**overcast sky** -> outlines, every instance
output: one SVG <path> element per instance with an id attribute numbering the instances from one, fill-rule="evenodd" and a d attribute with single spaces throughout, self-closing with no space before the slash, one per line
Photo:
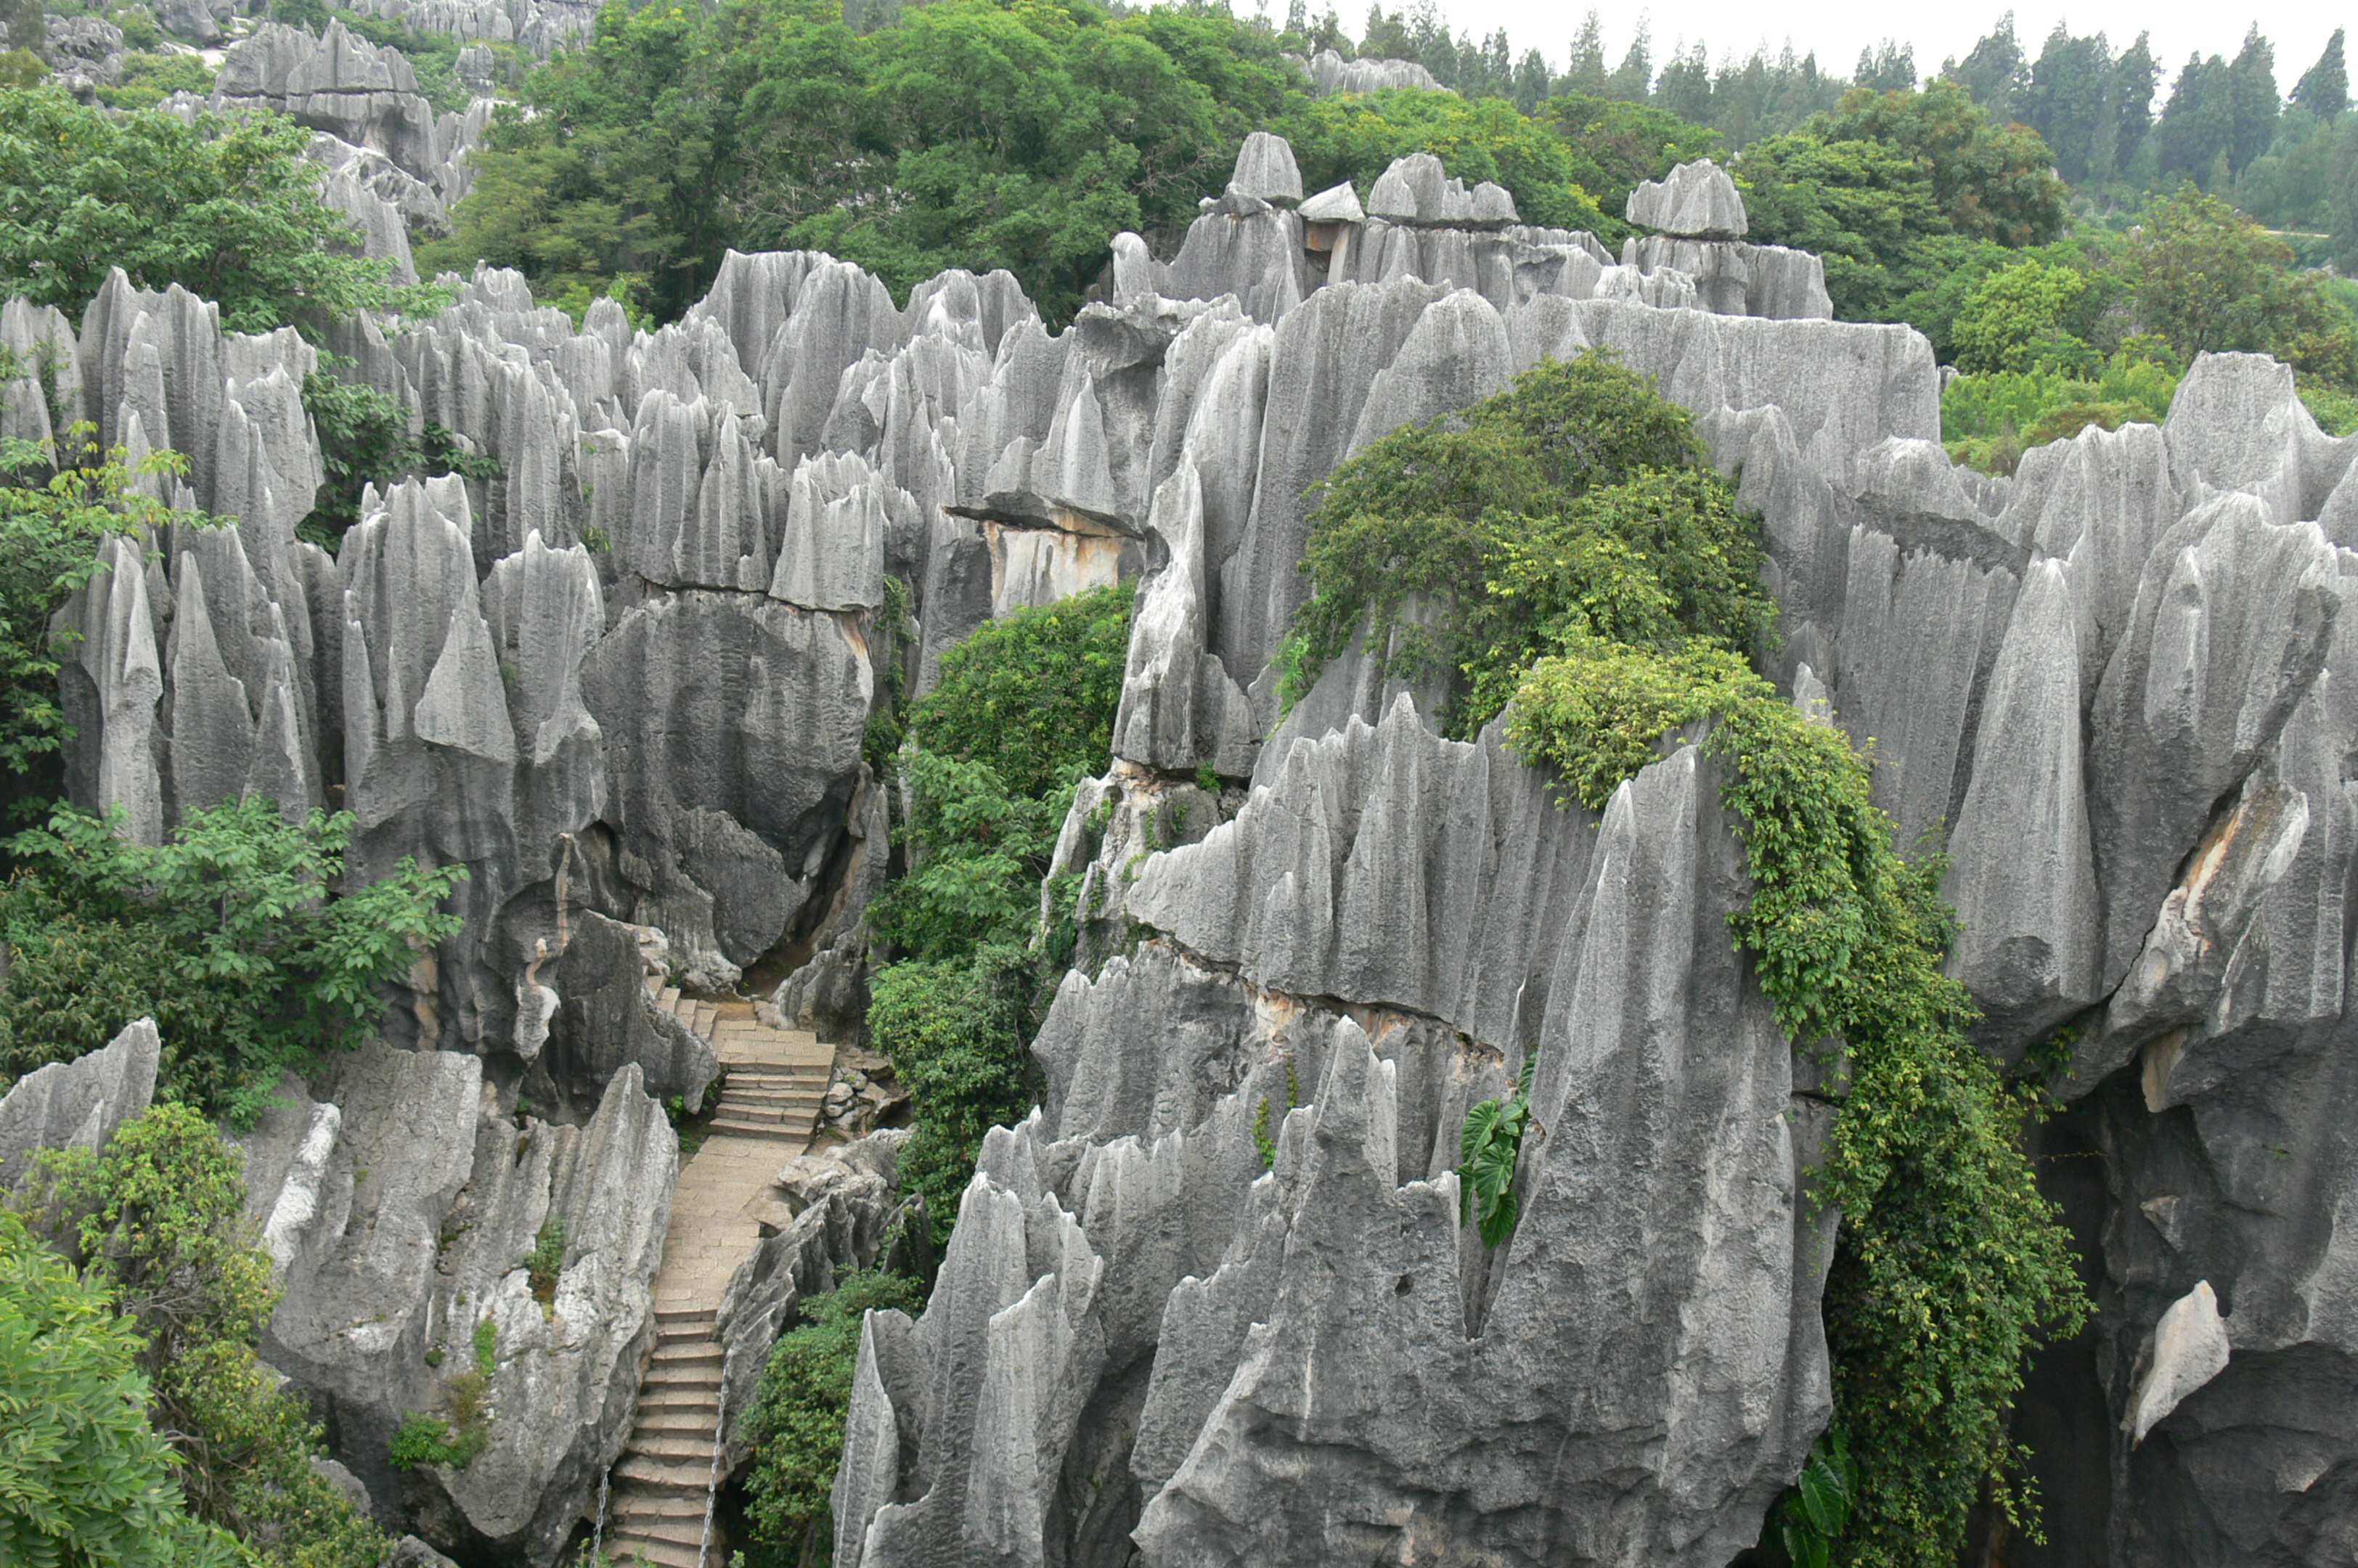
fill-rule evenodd
<path id="1" fill-rule="evenodd" d="M 1881 0 L 1816 0 L 1810 4 L 1768 6 L 1750 0 L 1680 0 L 1651 9 L 1650 28 L 1656 64 L 1680 38 L 1704 39 L 1715 60 L 1731 51 L 1746 58 L 1764 40 L 1773 53 L 1789 36 L 1800 54 L 1814 50 L 1827 68 L 1847 72 L 1863 49 L 1890 36 L 1913 46 L 1920 70 L 1936 70 L 1943 57 L 1964 55 L 2009 7 L 2003 2 L 1959 5 L 1948 0 L 1927 8 Z M 2076 33 L 2103 30 L 2117 49 L 2149 31 L 2156 57 L 2164 63 L 2163 92 L 2190 51 L 2233 56 L 2254 21 L 2275 45 L 2277 75 L 2284 92 L 2317 59 L 2334 27 L 2358 22 L 2358 6 L 2324 0 L 2270 0 L 2259 5 L 2187 4 L 2184 0 L 2100 0 L 2073 5 L 2015 4 L 2017 33 L 2032 57 L 2060 18 Z M 1588 7 L 1586 0 L 1437 0 L 1455 29 L 1482 36 L 1502 25 L 1518 50 L 1538 47 L 1554 70 L 1563 70 L 1568 43 Z M 1609 59 L 1617 64 L 1647 7 L 1620 4 L 1599 4 Z M 1356 37 L 1365 20 L 1366 0 L 1334 0 L 1338 16 Z M 1270 9 L 1282 16 L 1283 0 L 1274 0 Z"/>

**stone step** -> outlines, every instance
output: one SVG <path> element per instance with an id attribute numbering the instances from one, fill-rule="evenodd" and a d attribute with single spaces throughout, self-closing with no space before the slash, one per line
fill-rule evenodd
<path id="1" fill-rule="evenodd" d="M 705 1521 L 705 1509 L 698 1499 L 679 1499 L 683 1511 L 668 1514 L 635 1516 L 622 1521 L 615 1533 L 633 1541 L 684 1545 L 692 1552 L 701 1541 Z"/>
<path id="2" fill-rule="evenodd" d="M 638 1538 L 615 1543 L 613 1554 L 618 1564 L 627 1563 L 658 1565 L 662 1568 L 698 1568 L 701 1554 L 699 1542 L 681 1544 L 672 1541 Z M 708 1559 L 702 1568 L 712 1568 Z"/>
<path id="3" fill-rule="evenodd" d="M 705 1498 L 632 1489 L 616 1494 L 609 1505 L 608 1532 L 657 1524 L 666 1525 L 684 1519 L 700 1529 L 706 1511 Z"/>
<path id="4" fill-rule="evenodd" d="M 710 1341 L 713 1336 L 712 1314 L 700 1314 L 676 1324 L 665 1323 L 659 1320 L 657 1325 L 657 1345 L 691 1341 Z"/>
<path id="5" fill-rule="evenodd" d="M 701 1464 L 676 1464 L 644 1455 L 627 1455 L 614 1467 L 617 1479 L 655 1493 L 702 1498 L 709 1489 L 710 1465 L 708 1450 Z"/>
<path id="6" fill-rule="evenodd" d="M 654 1351 L 651 1377 L 654 1369 L 667 1368 L 720 1367 L 723 1359 L 722 1351 L 708 1338 L 695 1341 L 659 1344 Z"/>
<path id="7" fill-rule="evenodd" d="M 804 1077 L 804 1080 L 771 1081 L 753 1088 L 752 1085 L 730 1085 L 721 1094 L 719 1104 L 741 1106 L 795 1106 L 827 1097 L 827 1080 L 824 1077 Z"/>
<path id="8" fill-rule="evenodd" d="M 701 1464 L 708 1467 L 712 1457 L 713 1436 L 708 1433 L 675 1435 L 660 1433 L 644 1437 L 634 1432 L 626 1451 L 633 1456 L 646 1457 L 689 1468 Z"/>
<path id="9" fill-rule="evenodd" d="M 677 987 L 670 986 L 664 986 L 656 993 L 659 1007 L 667 1012 L 673 1011 L 679 1001 L 681 993 Z"/>
<path id="10" fill-rule="evenodd" d="M 714 1133 L 756 1138 L 785 1142 L 806 1141 L 815 1129 L 806 1121 L 795 1123 L 724 1120 L 716 1118 L 708 1130 Z"/>
<path id="11" fill-rule="evenodd" d="M 675 1381 L 650 1381 L 644 1386 L 636 1408 L 638 1419 L 644 1420 L 654 1411 L 699 1411 L 708 1415 L 717 1404 L 720 1384 L 716 1378 L 708 1383 L 691 1384 Z"/>
<path id="12" fill-rule="evenodd" d="M 644 1451 L 644 1443 L 664 1438 L 694 1439 L 708 1446 L 718 1421 L 717 1400 L 699 1406 L 692 1405 L 652 1409 L 642 1404 L 630 1440 L 635 1451 Z"/>

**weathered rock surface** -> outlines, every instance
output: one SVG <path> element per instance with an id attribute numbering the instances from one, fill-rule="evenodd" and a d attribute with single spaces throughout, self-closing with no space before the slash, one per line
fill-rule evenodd
<path id="1" fill-rule="evenodd" d="M 280 1265 L 283 1297 L 265 1336 L 264 1356 L 325 1409 L 337 1452 L 389 1514 L 470 1557 L 494 1552 L 534 1564 L 552 1563 L 629 1435 L 642 1359 L 653 1342 L 652 1277 L 660 1256 L 677 1160 L 676 1137 L 633 1065 L 614 1075 L 595 1113 L 581 1126 L 559 1126 L 504 1113 L 477 1059 L 460 1053 L 407 1053 L 373 1045 L 336 1067 L 325 1099 L 315 1101 L 290 1078 L 287 1106 L 268 1112 L 247 1142 L 249 1202 Z M 489 1443 L 467 1466 L 395 1470 L 386 1460 L 389 1439 L 409 1411 L 444 1411 L 443 1379 L 474 1365 L 477 1325 L 494 1324 L 496 1368 L 485 1396 Z M 546 1303 L 536 1299 L 523 1261 L 539 1237 L 563 1229 L 564 1260 Z"/>
<path id="2" fill-rule="evenodd" d="M 1628 222 L 1676 237 L 1714 240 L 1739 240 L 1749 229 L 1743 200 L 1732 178 L 1712 159 L 1704 158 L 1677 165 L 1661 181 L 1643 181 L 1632 189 L 1625 203 L 1625 215 Z"/>
<path id="3" fill-rule="evenodd" d="M 108 1045 L 70 1063 L 53 1063 L 20 1078 L 0 1100 L 0 1191 L 10 1189 L 24 1176 L 37 1150 L 103 1149 L 119 1127 L 146 1112 L 152 1098 L 160 1058 L 161 1044 L 154 1021 L 142 1019 L 125 1027 Z"/>
<path id="4" fill-rule="evenodd" d="M 423 959 L 384 1024 L 409 1088 L 356 1087 L 270 1133 L 292 1202 L 265 1201 L 292 1279 L 281 1361 L 338 1410 L 338 1451 L 380 1501 L 458 1553 L 542 1551 L 608 1436 L 637 1311 L 627 1282 L 590 1291 L 600 1347 L 514 1294 L 507 1274 L 595 1126 L 628 1144 L 647 1091 L 696 1093 L 709 1065 L 639 1000 L 653 929 L 681 970 L 713 984 L 800 942 L 811 959 L 776 995 L 800 1016 L 856 1016 L 865 960 L 856 922 L 884 872 L 891 816 L 860 743 L 894 665 L 921 690 L 945 651 L 994 613 L 1142 576 L 1110 768 L 1077 797 L 1057 867 L 1081 874 L 1082 957 L 1041 1036 L 1042 1115 L 993 1136 L 926 1319 L 871 1322 L 837 1507 L 843 1562 L 1321 1560 L 1387 1551 L 1520 1561 L 1725 1562 L 1749 1541 L 1824 1416 L 1816 1292 L 1826 1244 L 1793 1201 L 1821 1122 L 1717 922 L 1742 894 L 1708 766 L 1686 751 L 1652 768 L 1598 820 L 1559 813 L 1499 746 L 1434 739 L 1432 704 L 1347 654 L 1279 726 L 1272 660 L 1300 602 L 1309 491 L 1369 439 L 1466 406 L 1542 359 L 1607 346 L 1686 406 L 1766 525 L 1783 640 L 1763 666 L 1876 752 L 1875 790 L 1908 847 L 1941 836 L 1986 1049 L 2057 1074 L 2054 1181 L 2074 1180 L 2101 1315 L 2085 1341 L 2042 1361 L 2017 1419 L 2081 1435 L 2034 1441 L 2073 1560 L 2143 1565 L 2349 1560 L 2358 1411 L 2346 963 L 2358 797 L 2343 776 L 2358 722 L 2343 604 L 2358 579 L 2358 444 L 2320 434 L 2281 366 L 2246 355 L 2199 359 L 2166 426 L 2090 431 L 2030 453 L 2009 481 L 1959 470 L 1938 448 L 1938 371 L 1912 331 L 1825 319 L 1815 259 L 1745 244 L 1712 179 L 1646 198 L 1665 231 L 1613 257 L 1419 161 L 1305 200 L 1289 152 L 1257 138 L 1170 262 L 1118 241 L 1107 300 L 1053 334 L 1004 275 L 943 274 L 896 309 L 877 280 L 819 254 L 730 255 L 706 302 L 653 334 L 602 302 L 579 325 L 487 268 L 433 321 L 337 328 L 338 371 L 392 393 L 500 464 L 494 480 L 412 481 L 372 497 L 335 557 L 292 536 L 323 476 L 299 388 L 319 360 L 295 334 L 223 335 L 211 306 L 113 279 L 80 321 L 9 304 L 0 341 L 54 345 L 56 408 L 29 377 L 0 386 L 0 427 L 30 439 L 82 416 L 109 442 L 189 458 L 156 492 L 236 522 L 102 549 L 103 570 L 60 612 L 71 794 L 156 843 L 189 806 L 247 792 L 356 813 L 352 871 L 463 863 L 462 933 Z M 400 1484 L 368 1447 L 435 1394 L 423 1360 L 465 1280 L 469 1306 L 562 1366 L 535 1438 L 481 1471 Z M 315 82 L 281 44 L 250 51 L 253 95 L 333 110 L 352 189 L 398 210 L 425 134 L 357 50 Z M 1525 1170 L 1525 1227 L 1493 1259 L 1453 1224 L 1455 1127 L 1536 1046 L 1544 1140 Z M 774 1257 L 741 1349 L 748 1366 L 815 1273 Z M 459 37 L 516 38 L 532 0 L 448 0 Z M 525 1084 L 558 1128 L 482 1115 L 484 1083 Z M 461 1191 L 490 1250 L 430 1258 Z M 650 1152 L 619 1177 L 651 1210 L 669 1185 Z M 409 1292 L 338 1238 L 353 1216 Z M 383 1325 L 331 1321 L 341 1298 L 382 1300 Z M 2216 1323 L 2161 1325 L 2207 1283 Z M 640 1243 L 586 1217 L 614 1260 Z M 1132 919 L 1163 934 L 1120 954 Z"/>

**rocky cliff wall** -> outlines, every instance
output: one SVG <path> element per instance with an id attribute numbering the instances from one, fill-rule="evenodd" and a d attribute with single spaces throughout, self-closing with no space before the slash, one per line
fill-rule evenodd
<path id="1" fill-rule="evenodd" d="M 1259 137 L 1171 259 L 1118 236 L 1108 299 L 1052 335 L 1005 275 L 944 274 L 898 306 L 871 276 L 819 254 L 730 255 L 706 301 L 654 334 L 600 303 L 579 326 L 490 270 L 433 321 L 339 330 L 343 364 L 499 460 L 495 480 L 407 481 L 374 496 L 336 557 L 291 536 L 321 472 L 298 393 L 313 353 L 293 336 L 224 337 L 208 306 L 112 282 L 81 323 L 9 307 L 0 335 L 60 349 L 59 385 L 110 441 L 189 453 L 182 494 L 235 525 L 130 545 L 70 608 L 73 792 L 155 839 L 188 807 L 248 790 L 356 812 L 355 868 L 463 862 L 465 930 L 420 965 L 387 1035 L 528 1080 L 585 1128 L 710 1070 L 637 1003 L 644 931 L 704 980 L 853 925 L 887 816 L 859 755 L 892 660 L 922 687 L 940 653 L 992 613 L 1143 573 L 1111 771 L 1077 801 L 1059 860 L 1084 875 L 1087 940 L 1038 1044 L 1047 1095 L 1033 1120 L 992 1135 L 926 1316 L 871 1319 L 837 1508 L 838 1563 L 966 1561 L 1316 1561 L 1337 1555 L 1721 1563 L 1752 1538 L 1827 1410 L 1817 1294 L 1827 1244 L 1797 1196 L 1824 1107 L 1725 941 L 1742 882 L 1709 766 L 1690 748 L 1649 769 L 1597 816 L 1559 813 L 1500 746 L 1434 739 L 1431 693 L 1401 693 L 1348 656 L 1280 725 L 1271 662 L 1300 601 L 1309 488 L 1367 440 L 1476 401 L 1542 356 L 1609 347 L 1689 407 L 1766 524 L 1785 634 L 1773 673 L 1877 749 L 1876 791 L 1907 838 L 1945 828 L 1963 933 L 1953 959 L 2009 1062 L 2042 1044 L 2075 1108 L 2055 1130 L 2103 1160 L 2086 1204 L 2103 1320 L 2032 1394 L 2096 1435 L 2049 1494 L 2103 1563 L 2336 1562 L 2352 1467 L 2341 1101 L 2351 728 L 2333 677 L 2358 514 L 2357 446 L 2320 436 L 2279 365 L 2229 356 L 2198 363 L 2169 421 L 2041 448 L 2009 481 L 1955 470 L 1939 449 L 1936 368 L 1915 333 L 1823 319 L 1814 265 L 1748 253 L 1708 171 L 1650 198 L 1671 228 L 1615 265 L 1591 238 L 1521 227 L 1503 195 L 1405 159 L 1373 191 L 1304 195 L 1289 150 Z M 1488 1256 L 1455 1224 L 1454 1128 L 1539 1047 L 1541 1140 L 1515 1243 Z M 582 1493 L 600 1437 L 516 1459 L 528 1500 L 449 1499 L 449 1536 L 535 1554 Z M 290 1318 L 286 1357 L 372 1442 L 360 1362 Z M 384 1156 L 406 1192 L 460 1191 L 477 1164 L 395 1140 Z M 24 382 L 0 391 L 12 431 L 49 416 Z M 566 1379 L 581 1411 L 597 1405 L 601 1350 Z M 425 1334 L 440 1285 L 386 1311 Z M 910 623 L 885 614 L 887 574 L 907 584 Z"/>

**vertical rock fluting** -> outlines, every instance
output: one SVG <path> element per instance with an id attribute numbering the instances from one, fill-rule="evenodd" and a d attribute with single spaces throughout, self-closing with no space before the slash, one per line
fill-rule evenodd
<path id="1" fill-rule="evenodd" d="M 1909 330 L 1816 319 L 1813 266 L 1749 249 L 1708 171 L 1647 199 L 1656 227 L 1617 267 L 1592 238 L 1521 226 L 1504 193 L 1405 159 L 1369 192 L 1304 193 L 1281 143 L 1257 137 L 1172 260 L 1118 237 L 1107 300 L 1052 334 L 1005 275 L 944 274 L 897 309 L 874 278 L 819 254 L 730 255 L 705 303 L 653 334 L 602 302 L 579 325 L 489 268 L 431 321 L 336 328 L 340 363 L 498 461 L 496 479 L 406 481 L 373 496 L 335 557 L 293 537 L 324 471 L 299 392 L 317 358 L 292 332 L 240 339 L 193 297 L 110 283 L 80 324 L 9 305 L 0 341 L 54 345 L 52 377 L 0 386 L 0 426 L 34 438 L 76 416 L 132 450 L 187 455 L 157 492 L 233 522 L 104 546 L 102 571 L 63 611 L 70 790 L 154 843 L 189 808 L 244 792 L 355 812 L 354 871 L 463 862 L 462 932 L 419 966 L 388 1036 L 461 1051 L 355 1068 L 256 1169 L 294 1290 L 273 1354 L 339 1415 L 345 1459 L 399 1497 L 382 1449 L 458 1287 L 371 1277 L 382 1324 L 336 1323 L 353 1215 L 422 1278 L 453 1206 L 481 1189 L 469 1302 L 504 1302 L 510 1250 L 557 1202 L 597 1234 L 594 1352 L 568 1317 L 500 1323 L 570 1369 L 501 1398 L 573 1433 L 406 1494 L 447 1545 L 546 1557 L 588 1500 L 651 1259 L 600 1207 L 670 1190 L 653 1155 L 563 1164 L 593 1127 L 659 1142 L 649 1091 L 698 1093 L 709 1063 L 637 1007 L 641 926 L 661 926 L 691 974 L 718 984 L 791 940 L 826 949 L 795 996 L 847 995 L 858 907 L 881 876 L 890 816 L 859 754 L 891 660 L 924 686 L 941 653 L 993 613 L 1144 572 L 1109 773 L 1082 791 L 1058 855 L 1081 879 L 1092 973 L 1067 975 L 1041 1039 L 1042 1111 L 991 1137 L 926 1316 L 870 1320 L 837 1498 L 838 1563 L 1311 1561 L 1379 1553 L 1515 1562 L 1723 1562 L 1749 1541 L 1827 1411 L 1817 1295 L 1830 1238 L 1799 1195 L 1823 1121 L 1722 928 L 1745 892 L 1709 764 L 1679 750 L 1593 816 L 1561 813 L 1492 736 L 1467 747 L 1432 735 L 1432 701 L 1347 655 L 1279 726 L 1272 659 L 1301 600 L 1310 488 L 1385 429 L 1462 408 L 1541 358 L 1609 347 L 1687 406 L 1766 525 L 1784 642 L 1763 661 L 1877 750 L 1876 792 L 1909 844 L 1942 835 L 1985 1046 L 2017 1062 L 2060 1025 L 2061 1139 L 2103 1160 L 2085 1196 L 2102 1314 L 2068 1373 L 2042 1366 L 2024 1402 L 2118 1434 L 2051 1475 L 2050 1496 L 2119 1564 L 2342 1560 L 2353 1453 L 2344 976 L 2353 815 L 2342 610 L 2358 537 L 2358 448 L 2318 433 L 2279 365 L 2241 355 L 2198 361 L 2166 427 L 2084 432 L 1995 481 L 1946 461 L 1930 348 Z M 1536 1048 L 1538 1123 L 1516 1239 L 1493 1256 L 1455 1224 L 1455 1131 Z M 581 1127 L 538 1131 L 520 1165 L 475 1054 L 545 1085 Z M 887 574 L 904 583 L 914 626 L 886 625 Z"/>

